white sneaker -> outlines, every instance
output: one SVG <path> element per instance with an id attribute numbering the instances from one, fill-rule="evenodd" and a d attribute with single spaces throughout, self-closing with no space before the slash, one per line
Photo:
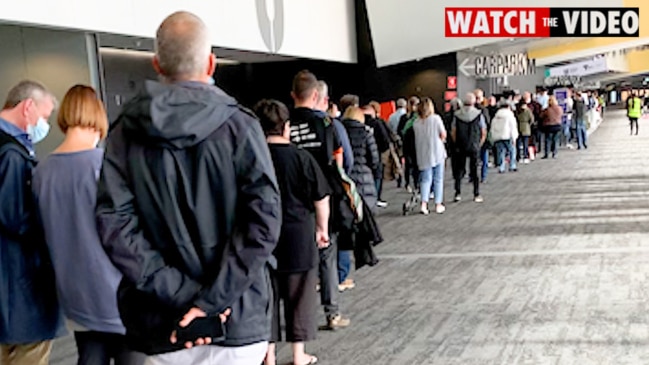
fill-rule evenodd
<path id="1" fill-rule="evenodd" d="M 484 198 L 481 196 L 478 196 L 474 197 L 474 202 L 478 203 L 482 203 L 484 202 Z"/>
<path id="2" fill-rule="evenodd" d="M 430 211 L 429 210 L 427 207 L 422 207 L 421 210 L 421 214 L 425 215 L 429 215 Z"/>
<path id="3" fill-rule="evenodd" d="M 414 190 L 413 189 L 409 184 L 407 187 L 407 192 L 412 194 Z"/>
<path id="4" fill-rule="evenodd" d="M 436 213 L 439 214 L 443 214 L 446 210 L 445 206 L 444 205 L 440 205 L 436 207 Z"/>
<path id="5" fill-rule="evenodd" d="M 388 203 L 384 201 L 377 201 L 377 207 L 382 208 L 384 208 L 388 206 Z"/>
<path id="6" fill-rule="evenodd" d="M 524 159 L 523 163 L 526 164 L 530 164 L 531 160 L 530 162 L 530 159 Z"/>

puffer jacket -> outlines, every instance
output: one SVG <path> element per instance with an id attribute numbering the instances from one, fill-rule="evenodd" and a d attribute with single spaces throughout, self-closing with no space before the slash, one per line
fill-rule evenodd
<path id="1" fill-rule="evenodd" d="M 505 140 L 516 141 L 518 137 L 518 127 L 516 118 L 513 112 L 508 108 L 500 108 L 497 112 L 492 120 L 491 127 L 491 138 L 493 142 Z"/>
<path id="2" fill-rule="evenodd" d="M 376 143 L 371 128 L 355 120 L 345 119 L 343 123 L 348 133 L 351 145 L 354 152 L 354 164 L 350 176 L 357 185 L 358 191 L 364 199 L 367 205 L 373 209 L 376 205 L 378 197 L 374 180 L 380 178 L 381 174 L 381 170 L 379 169 L 380 159 Z"/>

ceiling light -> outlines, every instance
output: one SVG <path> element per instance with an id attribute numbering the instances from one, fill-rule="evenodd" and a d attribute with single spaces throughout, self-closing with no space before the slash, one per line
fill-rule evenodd
<path id="1" fill-rule="evenodd" d="M 101 47 L 99 52 L 105 53 L 122 54 L 126 55 L 126 54 L 134 56 L 147 57 L 151 57 L 155 54 L 154 53 L 150 51 L 143 51 L 131 49 L 125 49 L 106 47 Z"/>
<path id="2" fill-rule="evenodd" d="M 236 60 L 227 59 L 223 58 L 218 58 L 217 56 L 216 62 L 217 60 L 217 64 L 228 65 L 233 65 L 240 64 L 240 62 Z"/>

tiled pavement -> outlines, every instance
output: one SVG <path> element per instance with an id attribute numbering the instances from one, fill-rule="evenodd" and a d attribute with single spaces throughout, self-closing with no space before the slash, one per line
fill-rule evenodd
<path id="1" fill-rule="evenodd" d="M 343 294 L 344 310 L 354 320 L 350 328 L 335 333 L 321 332 L 318 340 L 308 346 L 308 350 L 319 356 L 322 364 L 400 365 L 405 364 L 576 364 L 649 364 L 649 129 L 644 129 L 640 137 L 630 137 L 623 114 L 613 111 L 592 138 L 587 151 L 561 150 L 557 160 L 539 160 L 515 173 L 500 175 L 492 173 L 482 189 L 486 202 L 480 206 L 467 199 L 460 204 L 449 203 L 445 215 L 401 217 L 400 205 L 408 195 L 389 188 L 385 195 L 392 204 L 379 218 L 386 241 L 377 248 L 381 261 L 376 267 L 363 269 L 354 274 L 358 288 Z M 74 346 L 68 338 L 56 343 L 52 364 L 74 364 Z M 284 363 L 290 359 L 289 349 L 283 348 L 279 354 Z M 450 179 L 447 183 L 446 198 L 450 201 L 452 194 Z"/>

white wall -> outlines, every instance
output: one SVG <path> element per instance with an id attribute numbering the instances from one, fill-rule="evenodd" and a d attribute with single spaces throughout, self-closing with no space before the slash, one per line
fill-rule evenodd
<path id="1" fill-rule="evenodd" d="M 104 32 L 152 38 L 160 22 L 173 11 L 186 10 L 199 15 L 211 29 L 213 46 L 265 52 L 271 52 L 263 41 L 258 20 L 256 4 L 268 3 L 267 8 L 272 10 L 275 3 L 283 4 L 284 13 L 284 40 L 277 54 L 352 63 L 357 61 L 356 47 L 354 1 L 350 0 L 189 0 L 182 1 L 170 0 L 21 0 L 4 7 L 0 14 L 0 20 L 22 23 Z"/>
<path id="2" fill-rule="evenodd" d="M 554 7 L 615 7 L 622 6 L 622 0 L 572 0 L 568 2 L 564 0 L 545 0 L 541 3 L 522 4 L 520 0 L 456 0 L 452 1 L 430 0 L 366 0 L 369 22 L 378 67 L 394 64 L 465 49 L 495 42 L 503 39 L 485 38 L 445 38 L 445 7 L 512 7 L 531 6 Z"/>

